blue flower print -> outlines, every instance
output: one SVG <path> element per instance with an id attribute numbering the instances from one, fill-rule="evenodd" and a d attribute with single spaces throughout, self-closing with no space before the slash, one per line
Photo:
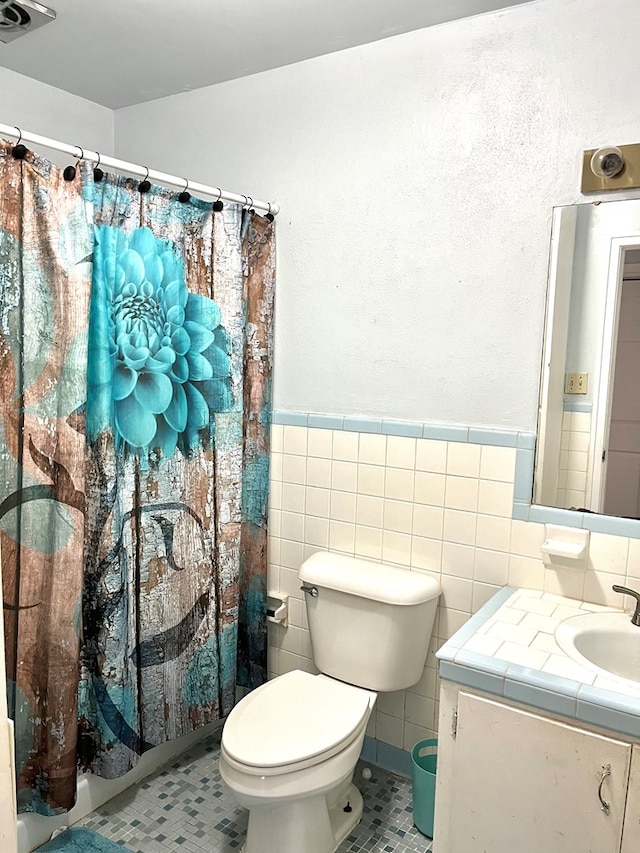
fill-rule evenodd
<path id="1" fill-rule="evenodd" d="M 220 322 L 220 309 L 213 300 L 188 291 L 182 258 L 170 242 L 156 238 L 150 229 L 142 227 L 128 235 L 118 228 L 100 225 L 96 229 L 93 280 L 90 311 L 87 407 L 87 437 L 92 442 L 104 429 L 113 428 L 117 447 L 127 448 L 139 454 L 160 451 L 165 458 L 173 456 L 177 446 L 185 456 L 201 443 L 200 431 L 208 427 L 213 413 L 227 411 L 232 407 L 228 337 Z"/>

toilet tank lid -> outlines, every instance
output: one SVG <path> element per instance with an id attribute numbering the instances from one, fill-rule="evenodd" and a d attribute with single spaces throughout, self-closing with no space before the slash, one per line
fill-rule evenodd
<path id="1" fill-rule="evenodd" d="M 413 605 L 423 603 L 439 596 L 441 591 L 440 585 L 436 579 L 424 573 L 381 564 L 366 560 L 325 552 L 316 552 L 305 561 L 300 568 L 298 576 L 305 583 L 354 595 L 389 604 L 400 605 Z"/>

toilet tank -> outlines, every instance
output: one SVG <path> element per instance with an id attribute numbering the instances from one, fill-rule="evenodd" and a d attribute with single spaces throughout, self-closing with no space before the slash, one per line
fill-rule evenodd
<path id="1" fill-rule="evenodd" d="M 437 579 L 423 573 L 325 552 L 317 552 L 303 563 L 298 573 L 305 595 L 314 663 L 322 673 L 354 685 L 376 691 L 394 691 L 414 685 L 422 676 L 433 627 L 437 603 L 441 589 Z"/>

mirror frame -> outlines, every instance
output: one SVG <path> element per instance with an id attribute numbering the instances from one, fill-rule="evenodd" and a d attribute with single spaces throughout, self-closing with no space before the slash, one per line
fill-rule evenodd
<path id="1" fill-rule="evenodd" d="M 554 380 L 548 367 L 554 347 L 557 343 L 556 335 L 549 335 L 548 329 L 557 311 L 568 311 L 568 294 L 564 294 L 567 305 L 559 304 L 555 285 L 558 275 L 566 273 L 567 260 L 557 249 L 558 229 L 562 215 L 583 205 L 593 205 L 594 201 L 586 200 L 572 205 L 560 205 L 553 208 L 544 327 L 544 336 L 540 377 L 540 393 L 538 405 L 537 432 L 534 437 L 533 462 L 526 454 L 520 437 L 527 434 L 518 433 L 513 513 L 513 518 L 525 521 L 556 524 L 585 529 L 589 531 L 640 539 L 640 520 L 561 508 L 535 503 L 536 493 L 540 494 L 541 484 L 536 490 L 535 475 L 541 461 L 537 457 L 537 451 L 546 438 L 546 420 L 543 416 L 551 393 L 557 393 L 558 388 L 550 388 Z M 637 197 L 626 196 L 622 198 L 608 198 L 605 202 L 622 201 L 640 201 Z M 628 241 L 624 238 L 616 238 L 621 248 Z M 597 418 L 602 403 L 595 406 Z M 619 252 L 615 260 L 618 264 L 622 256 Z M 604 367 L 600 364 L 599 371 Z"/>

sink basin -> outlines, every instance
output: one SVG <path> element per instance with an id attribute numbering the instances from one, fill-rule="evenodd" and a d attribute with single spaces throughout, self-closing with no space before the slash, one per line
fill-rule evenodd
<path id="1" fill-rule="evenodd" d="M 598 612 L 581 615 L 570 618 L 559 624 L 555 632 L 555 640 L 561 648 L 571 659 L 609 679 L 632 682 L 636 688 L 640 682 L 640 627 L 632 625 L 630 614 L 618 612 Z"/>

